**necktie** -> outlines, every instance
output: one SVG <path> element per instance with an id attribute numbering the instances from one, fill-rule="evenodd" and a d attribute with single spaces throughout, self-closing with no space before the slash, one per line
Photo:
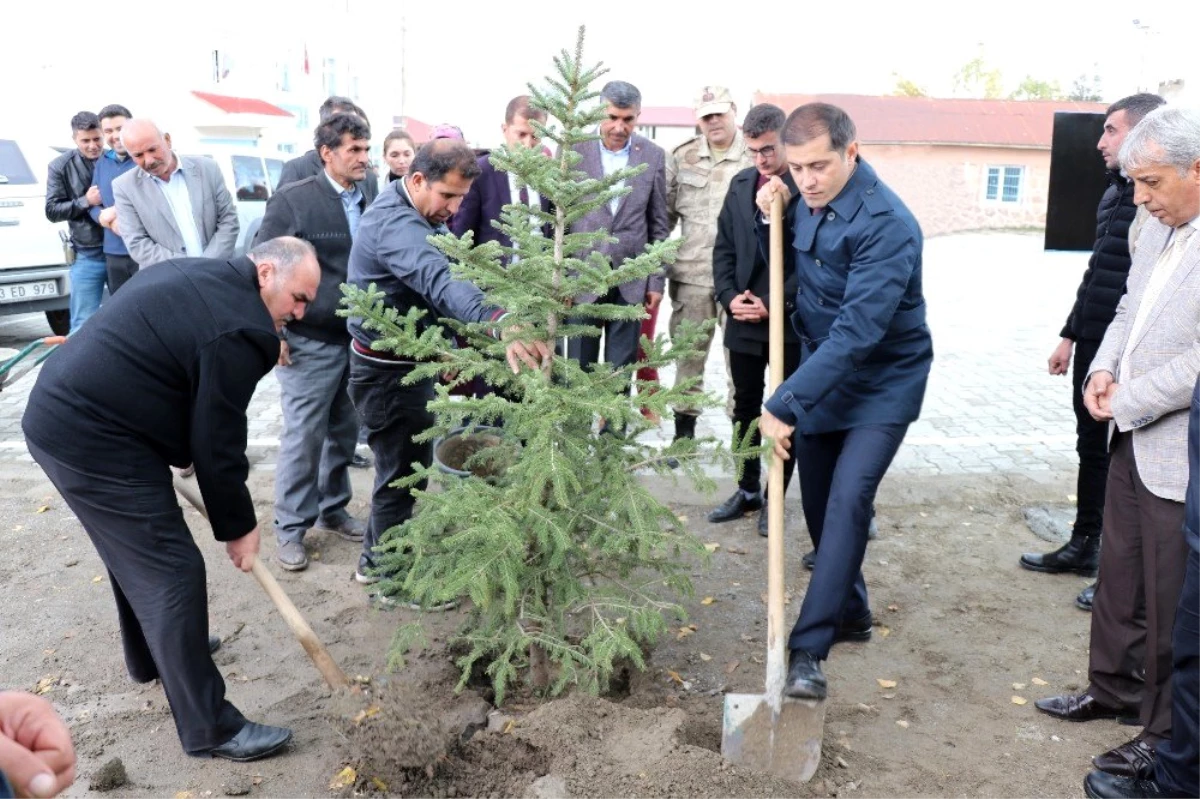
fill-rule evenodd
<path id="1" fill-rule="evenodd" d="M 529 195 L 527 187 L 525 185 L 521 185 L 519 192 L 519 202 L 524 205 L 529 206 Z"/>

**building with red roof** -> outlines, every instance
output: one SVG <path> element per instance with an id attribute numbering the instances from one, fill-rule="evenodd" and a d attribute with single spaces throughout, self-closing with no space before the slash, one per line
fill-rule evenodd
<path id="1" fill-rule="evenodd" d="M 826 102 L 844 109 L 856 123 L 863 156 L 912 209 L 927 236 L 972 230 L 1045 227 L 1051 142 L 1056 112 L 1104 113 L 1106 104 L 1065 101 L 1019 101 L 835 94 L 774 94 L 758 92 L 753 103 L 773 103 L 788 112 L 808 102 Z M 1105 169 L 1097 152 L 1096 169 Z"/>

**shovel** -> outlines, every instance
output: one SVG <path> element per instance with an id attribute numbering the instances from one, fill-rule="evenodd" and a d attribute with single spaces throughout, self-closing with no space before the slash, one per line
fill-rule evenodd
<path id="1" fill-rule="evenodd" d="M 823 701 L 790 699 L 783 696 L 786 679 L 784 614 L 784 494 L 783 461 L 771 456 L 769 473 L 768 534 L 768 579 L 766 685 L 764 694 L 725 694 L 722 736 L 722 755 L 729 762 L 802 783 L 810 780 L 819 765 L 825 708 Z M 771 209 L 770 254 L 769 356 L 770 394 L 783 382 L 784 317 L 783 232 L 783 200 L 777 194 Z"/>
<path id="2" fill-rule="evenodd" d="M 332 658 L 315 633 L 270 572 L 256 556 L 252 566 L 252 573 L 274 604 L 330 688 L 336 691 L 350 688 L 350 682 L 347 676 Z M 174 473 L 173 484 L 176 492 L 185 499 L 207 520 L 208 516 L 204 503 L 196 487 Z"/>

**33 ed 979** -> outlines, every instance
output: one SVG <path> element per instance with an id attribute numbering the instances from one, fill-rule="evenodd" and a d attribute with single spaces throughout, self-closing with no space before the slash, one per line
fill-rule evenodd
<path id="1" fill-rule="evenodd" d="M 49 297 L 58 295 L 57 280 L 43 280 L 33 282 L 9 284 L 0 284 L 0 303 L 12 302 Z"/>

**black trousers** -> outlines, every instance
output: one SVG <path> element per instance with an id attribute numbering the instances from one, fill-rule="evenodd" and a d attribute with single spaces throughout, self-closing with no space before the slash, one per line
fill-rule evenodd
<path id="1" fill-rule="evenodd" d="M 604 322 L 599 320 L 585 319 L 571 319 L 572 324 L 593 324 L 603 328 L 605 343 L 604 361 L 614 366 L 625 366 L 636 362 L 642 320 Z M 600 360 L 600 338 L 586 336 L 569 339 L 567 348 L 569 357 L 579 362 L 581 368 L 588 369 Z M 597 303 L 624 305 L 630 305 L 620 294 L 618 289 L 614 288 L 605 297 L 598 299 Z"/>
<path id="2" fill-rule="evenodd" d="M 129 256 L 106 254 L 106 267 L 109 291 L 110 295 L 114 293 L 135 274 L 139 271 L 139 265 Z"/>
<path id="3" fill-rule="evenodd" d="M 117 605 L 126 664 L 131 678 L 140 683 L 160 678 L 185 752 L 198 754 L 229 741 L 247 721 L 225 697 L 225 684 L 208 650 L 209 629 L 204 560 L 186 524 L 173 489 L 168 465 L 160 460 L 161 472 L 150 479 L 135 480 L 67 464 L 28 441 L 29 451 L 82 524 L 105 565 Z M 155 457 L 147 451 L 113 453 L 124 461 Z"/>
<path id="4" fill-rule="evenodd" d="M 1076 343 L 1072 368 L 1072 402 L 1076 419 L 1077 451 L 1079 462 L 1077 481 L 1077 511 L 1073 532 L 1091 537 L 1099 536 L 1102 530 L 1105 493 L 1109 462 L 1108 437 L 1108 423 L 1094 420 L 1083 404 L 1083 389 L 1089 367 L 1099 348 L 1100 341 L 1081 340 Z"/>
<path id="5" fill-rule="evenodd" d="M 822 660 L 827 658 L 840 622 L 862 618 L 870 612 L 866 587 L 861 568 L 877 489 L 903 440 L 908 424 L 879 424 L 814 435 L 796 434 L 794 451 L 801 490 L 801 504 L 817 556 L 798 620 L 789 637 L 789 649 L 804 651 Z"/>
<path id="6" fill-rule="evenodd" d="M 734 391 L 734 405 L 732 419 L 734 426 L 735 445 L 739 436 L 744 434 L 749 425 L 761 415 L 769 360 L 765 343 L 760 352 L 730 351 L 729 361 Z M 738 485 L 744 491 L 757 494 L 761 489 L 762 466 L 759 458 L 744 460 L 742 475 Z M 799 366 L 800 348 L 798 343 L 787 342 L 784 347 L 783 364 L 784 376 L 791 375 Z M 784 488 L 789 484 L 795 467 L 795 457 L 784 462 Z M 756 431 L 751 440 L 752 446 L 758 446 L 761 442 L 761 435 Z"/>
<path id="7" fill-rule="evenodd" d="M 387 530 L 408 520 L 412 515 L 415 503 L 412 489 L 391 487 L 392 482 L 413 475 L 412 463 L 417 462 L 427 467 L 432 463 L 432 442 L 415 442 L 412 438 L 433 426 L 434 416 L 426 407 L 434 395 L 434 381 L 430 378 L 410 387 L 399 382 L 413 369 L 410 365 L 391 363 L 365 357 L 352 350 L 348 392 L 367 435 L 367 442 L 374 458 L 375 476 L 369 522 L 363 543 L 363 552 L 370 561 L 374 559 L 373 549 Z M 427 483 L 423 482 L 417 488 L 424 489 Z"/>
<path id="8" fill-rule="evenodd" d="M 1109 708 L 1140 709 L 1139 721 L 1150 744 L 1171 736 L 1172 634 L 1189 552 L 1182 530 L 1185 513 L 1184 503 L 1158 497 L 1143 483 L 1138 472 L 1131 433 L 1118 433 L 1114 438 L 1106 496 L 1104 543 L 1100 555 L 1100 574 L 1092 610 L 1089 659 L 1089 692 Z"/>
<path id="9" fill-rule="evenodd" d="M 1160 785 L 1180 796 L 1200 796 L 1200 731 L 1197 726 L 1200 715 L 1200 555 L 1194 550 L 1188 551 L 1184 583 L 1176 615 L 1173 636 L 1172 713 L 1172 737 L 1157 748 L 1156 778 Z"/>

